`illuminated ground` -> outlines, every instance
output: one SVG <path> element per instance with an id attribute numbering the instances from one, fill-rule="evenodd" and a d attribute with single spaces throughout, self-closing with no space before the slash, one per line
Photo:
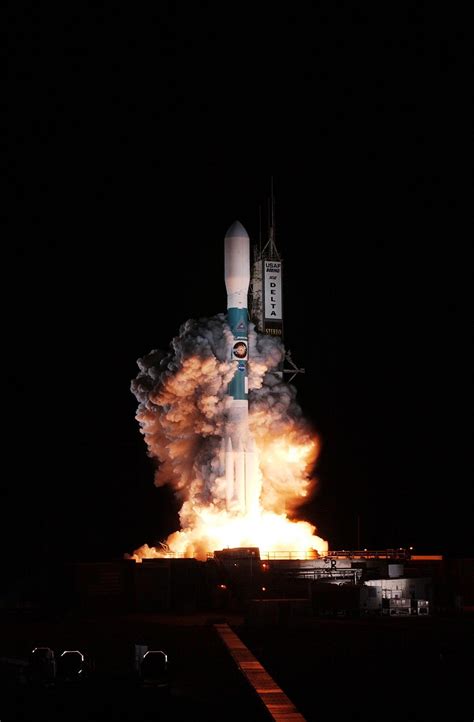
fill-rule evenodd
<path id="1" fill-rule="evenodd" d="M 264 720 L 268 718 L 215 633 L 212 622 L 227 620 L 308 721 L 329 722 L 335 719 L 394 722 L 449 720 L 453 722 L 472 719 L 471 679 L 474 671 L 474 616 L 457 617 L 340 619 L 314 619 L 310 629 L 246 628 L 240 615 L 227 614 L 221 616 L 205 614 L 179 616 L 148 614 L 117 616 L 98 616 L 80 619 L 34 620 L 17 615 L 0 617 L 0 656 L 26 656 L 32 645 L 83 647 L 95 657 L 97 666 L 96 682 L 89 690 L 39 694 L 9 683 L 3 674 L 0 690 L 2 722 L 10 720 L 65 719 L 64 704 L 68 720 L 192 720 Z M 137 692 L 130 680 L 130 648 L 138 639 L 166 649 L 173 664 L 172 689 L 168 699 L 153 691 Z"/>
<path id="2" fill-rule="evenodd" d="M 144 720 L 268 720 L 263 705 L 249 687 L 211 625 L 207 625 L 204 617 L 178 619 L 170 616 L 159 619 L 153 615 L 136 615 L 127 617 L 98 617 L 79 620 L 51 621 L 32 621 L 4 617 L 0 622 L 0 657 L 26 657 L 32 646 L 45 644 L 55 649 L 67 648 L 87 650 L 96 660 L 95 681 L 85 688 L 34 691 L 8 680 L 5 670 L 0 682 L 1 720 L 5 722 L 9 720 L 98 720 L 133 720 L 137 722 Z M 169 696 L 152 689 L 140 690 L 134 686 L 130 653 L 134 641 L 146 640 L 148 644 L 167 651 L 170 662 L 171 685 Z"/>
<path id="3" fill-rule="evenodd" d="M 346 619 L 316 619 L 311 629 L 268 629 L 239 630 L 239 635 L 307 719 L 328 722 L 338 719 L 365 722 L 463 721 L 473 719 L 474 704 L 471 690 L 474 671 L 474 615 L 461 617 L 442 618 L 438 617 Z"/>

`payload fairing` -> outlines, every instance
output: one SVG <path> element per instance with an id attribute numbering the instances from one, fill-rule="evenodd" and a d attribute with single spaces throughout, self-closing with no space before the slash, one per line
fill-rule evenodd
<path id="1" fill-rule="evenodd" d="M 249 514 L 258 512 L 261 484 L 257 453 L 254 441 L 249 431 L 248 413 L 248 294 L 250 279 L 250 260 L 249 237 L 244 227 L 236 220 L 228 230 L 225 237 L 225 281 L 227 292 L 227 318 L 233 337 L 230 359 L 235 366 L 235 372 L 228 388 L 228 408 L 225 438 L 222 439 L 221 456 L 221 472 L 226 475 L 226 502 L 228 510 Z"/>

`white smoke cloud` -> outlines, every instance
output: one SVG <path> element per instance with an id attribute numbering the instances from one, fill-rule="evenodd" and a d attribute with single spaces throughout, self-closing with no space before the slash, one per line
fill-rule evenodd
<path id="1" fill-rule="evenodd" d="M 182 531 L 172 535 L 176 548 L 186 547 L 188 553 L 195 552 L 202 538 L 184 539 L 186 533 L 200 526 L 204 517 L 208 520 L 225 511 L 225 480 L 219 476 L 221 439 L 225 436 L 228 385 L 234 375 L 235 367 L 228 359 L 233 338 L 224 313 L 212 317 L 186 321 L 173 340 L 167 353 L 155 350 L 137 361 L 140 373 L 132 382 L 131 389 L 139 403 L 136 416 L 150 455 L 158 462 L 154 481 L 157 486 L 170 484 L 182 502 L 180 517 Z M 253 323 L 249 325 L 249 426 L 260 454 L 260 467 L 263 477 L 261 501 L 262 512 L 290 513 L 307 498 L 312 486 L 311 473 L 317 453 L 317 445 L 314 434 L 303 419 L 301 410 L 295 399 L 296 389 L 284 382 L 279 367 L 284 357 L 284 348 L 280 339 L 256 333 Z M 135 557 L 154 555 L 143 548 Z"/>

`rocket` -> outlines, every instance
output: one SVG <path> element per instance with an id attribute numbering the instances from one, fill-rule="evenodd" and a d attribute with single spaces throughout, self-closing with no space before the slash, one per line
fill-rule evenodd
<path id="1" fill-rule="evenodd" d="M 250 515 L 258 510 L 261 481 L 255 444 L 249 431 L 248 416 L 248 297 L 250 278 L 250 258 L 249 237 L 245 228 L 236 220 L 228 230 L 225 237 L 225 282 L 227 293 L 227 320 L 233 337 L 229 355 L 229 359 L 235 367 L 234 375 L 228 386 L 228 409 L 225 435 L 221 443 L 221 468 L 226 480 L 226 504 L 228 509 Z"/>

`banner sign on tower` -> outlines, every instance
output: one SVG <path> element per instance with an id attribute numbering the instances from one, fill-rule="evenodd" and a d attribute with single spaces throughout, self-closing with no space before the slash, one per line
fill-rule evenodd
<path id="1" fill-rule="evenodd" d="M 272 335 L 282 335 L 282 264 L 280 261 L 274 261 L 264 260 L 264 301 L 265 333 Z"/>

